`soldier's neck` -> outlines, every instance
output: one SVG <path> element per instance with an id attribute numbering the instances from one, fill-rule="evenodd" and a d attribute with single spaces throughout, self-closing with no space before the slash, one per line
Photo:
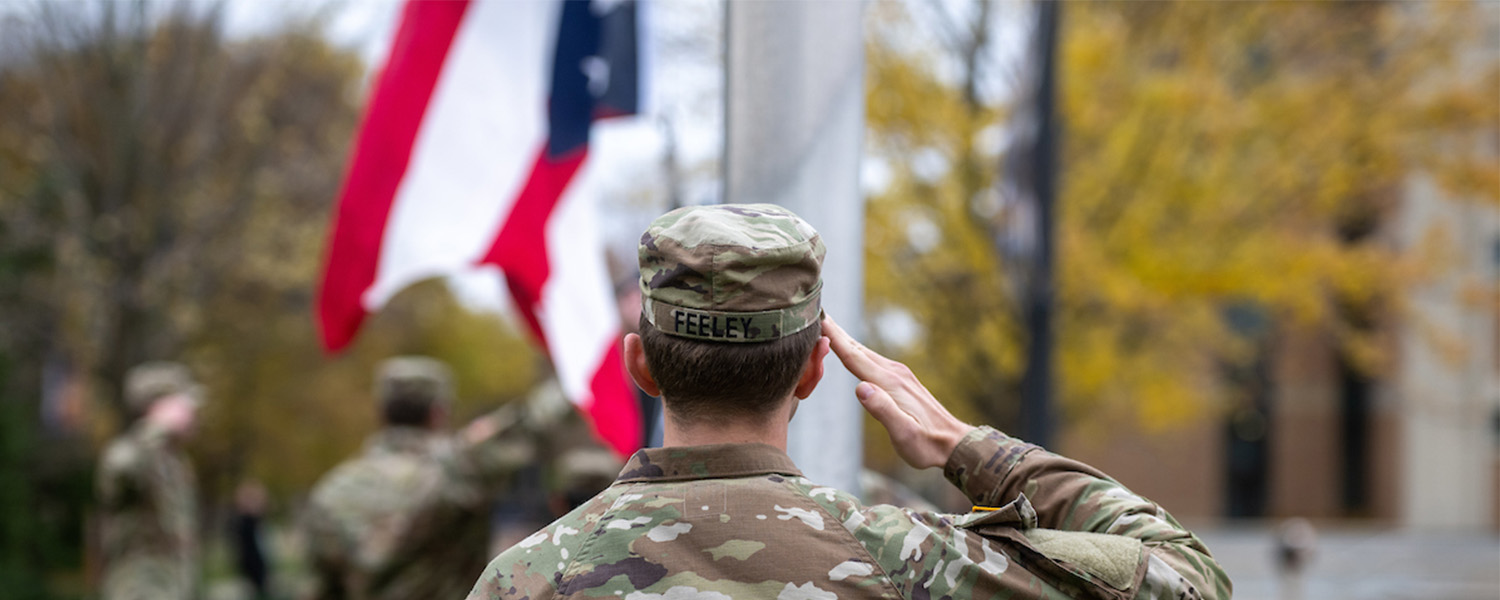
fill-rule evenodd
<path id="1" fill-rule="evenodd" d="M 748 443 L 758 443 L 770 445 L 786 451 L 789 421 L 796 404 L 794 399 L 786 409 L 777 411 L 764 420 L 736 419 L 707 419 L 693 423 L 682 423 L 671 414 L 670 408 L 666 409 L 666 416 L 664 420 L 663 447 Z"/>

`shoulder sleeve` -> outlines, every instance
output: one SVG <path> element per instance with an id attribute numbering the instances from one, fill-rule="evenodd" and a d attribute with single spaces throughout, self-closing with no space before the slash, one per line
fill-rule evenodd
<path id="1" fill-rule="evenodd" d="M 556 582 L 561 570 L 557 566 L 560 556 L 556 549 L 552 527 L 556 527 L 555 523 L 550 527 L 542 530 L 514 545 L 497 556 L 488 564 L 468 595 L 468 600 L 498 600 L 512 598 L 526 598 L 530 600 L 545 600 L 557 596 Z"/>
<path id="2" fill-rule="evenodd" d="M 350 528 L 360 520 L 345 518 L 357 513 L 363 501 L 389 493 L 370 480 L 367 465 L 356 459 L 339 464 L 327 473 L 314 485 L 305 509 L 297 523 L 304 537 L 309 560 L 313 565 L 321 589 L 326 590 L 327 597 L 341 597 L 337 590 L 342 588 L 346 574 L 352 571 L 356 532 Z M 326 596 L 312 595 L 317 598 Z"/>
<path id="3" fill-rule="evenodd" d="M 812 489 L 812 497 L 843 525 L 868 554 L 870 561 L 851 560 L 837 566 L 828 576 L 836 580 L 852 580 L 856 585 L 867 586 L 872 590 L 870 597 L 933 598 L 1003 597 L 1006 592 L 1035 587 L 1041 583 L 1028 581 L 1021 569 L 1007 570 L 1009 561 L 999 546 L 958 526 L 960 516 L 915 510 L 889 505 L 864 505 L 850 495 L 827 488 Z M 891 593 L 878 595 L 874 590 L 887 586 Z"/>
<path id="4" fill-rule="evenodd" d="M 1203 543 L 1160 506 L 1141 497 L 1090 466 L 1043 450 L 985 426 L 973 430 L 957 447 L 945 467 L 945 475 L 978 506 L 999 506 L 1024 494 L 1030 501 L 1040 528 L 1119 535 L 1139 539 L 1145 546 L 1145 578 L 1137 597 L 1230 598 L 1230 580 Z"/>
<path id="5" fill-rule="evenodd" d="M 145 496 L 146 478 L 144 466 L 145 460 L 144 452 L 138 445 L 125 440 L 117 440 L 107 447 L 101 458 L 96 483 L 100 501 L 106 508 L 120 507 L 141 501 Z"/>
<path id="6" fill-rule="evenodd" d="M 305 543 L 312 560 L 320 566 L 343 562 L 347 555 L 347 541 L 345 533 L 326 505 L 327 499 L 318 494 L 320 488 L 315 490 L 312 500 L 298 520 L 298 525 L 305 538 Z"/>

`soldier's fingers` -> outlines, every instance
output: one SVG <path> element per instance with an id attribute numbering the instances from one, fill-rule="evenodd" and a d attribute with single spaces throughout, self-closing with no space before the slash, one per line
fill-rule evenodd
<path id="1" fill-rule="evenodd" d="M 857 359 L 862 358 L 871 367 L 880 371 L 889 371 L 892 367 L 901 364 L 887 358 L 856 340 L 831 319 L 827 319 L 828 322 L 845 343 L 846 348 L 853 358 Z"/>
<path id="2" fill-rule="evenodd" d="M 865 409 L 881 423 L 891 440 L 893 448 L 904 461 L 916 468 L 925 468 L 942 465 L 951 453 L 956 441 L 951 444 L 939 441 L 942 437 L 906 406 L 895 398 L 904 395 L 900 392 L 894 397 L 884 388 L 869 382 L 861 382 L 856 388 L 856 393 Z"/>
<path id="3" fill-rule="evenodd" d="M 888 369 L 899 366 L 904 367 L 902 363 L 891 359 L 858 342 L 849 336 L 852 341 L 853 347 L 866 356 L 875 364 Z M 825 314 L 825 320 L 830 320 Z M 841 326 L 838 331 L 843 332 Z M 836 323 L 833 326 L 838 327 Z"/>
<path id="4" fill-rule="evenodd" d="M 884 389 L 877 385 L 867 381 L 862 381 L 856 386 L 855 393 L 864 408 L 892 433 L 917 425 L 916 421 L 905 411 L 898 404 Z"/>
<path id="5" fill-rule="evenodd" d="M 823 324 L 823 331 L 830 339 L 831 348 L 848 370 L 858 378 L 864 380 L 884 379 L 882 365 L 874 360 L 869 352 L 855 340 L 830 317 L 825 317 Z"/>

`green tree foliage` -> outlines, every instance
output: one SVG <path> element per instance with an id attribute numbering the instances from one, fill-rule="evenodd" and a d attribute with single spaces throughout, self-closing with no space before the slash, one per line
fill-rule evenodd
<path id="1" fill-rule="evenodd" d="M 1459 197 L 1495 202 L 1500 183 L 1492 146 L 1500 118 L 1496 54 L 1481 36 L 1484 12 L 1470 3 L 1327 3 L 1075 2 L 1064 6 L 1059 77 L 1064 131 L 1058 214 L 1058 373 L 1060 398 L 1070 423 L 1100 425 L 1121 416 L 1160 428 L 1212 409 L 1225 397 L 1219 368 L 1251 359 L 1251 338 L 1231 328 L 1224 315 L 1230 306 L 1252 306 L 1279 329 L 1312 328 L 1334 339 L 1350 362 L 1374 373 L 1388 360 L 1381 322 L 1400 312 L 1397 291 L 1444 267 L 1442 231 L 1413 248 L 1398 248 L 1386 230 L 1409 177 L 1420 171 Z M 986 64 L 965 59 L 986 42 L 974 24 L 986 11 L 973 9 L 937 38 L 955 42 L 914 47 L 888 31 L 931 24 L 915 4 L 879 4 L 868 53 L 869 153 L 892 169 L 891 185 L 870 199 L 868 272 L 871 315 L 898 309 L 918 322 L 919 340 L 909 348 L 891 347 L 944 397 L 1002 425 L 1011 414 L 1023 343 L 990 232 L 1007 218 L 986 195 L 1000 162 L 993 149 L 977 143 L 1004 107 L 974 98 Z"/>

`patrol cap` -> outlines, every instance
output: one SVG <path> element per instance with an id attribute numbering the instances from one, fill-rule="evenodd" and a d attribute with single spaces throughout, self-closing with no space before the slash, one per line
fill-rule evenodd
<path id="1" fill-rule="evenodd" d="M 177 362 L 165 361 L 151 361 L 135 366 L 128 371 L 125 378 L 124 393 L 127 407 L 132 411 L 138 413 L 145 413 L 156 400 L 173 394 L 184 394 L 196 402 L 201 402 L 201 387 L 196 383 L 187 367 Z"/>
<path id="2" fill-rule="evenodd" d="M 387 404 L 392 398 L 414 396 L 445 405 L 451 402 L 453 391 L 451 370 L 442 362 L 432 358 L 420 356 L 399 356 L 382 361 L 377 369 L 376 386 L 376 398 L 382 405 Z"/>
<path id="3" fill-rule="evenodd" d="M 766 204 L 730 204 L 679 208 L 656 219 L 643 234 L 639 247 L 643 316 L 660 331 L 674 336 L 718 342 L 765 342 L 792 335 L 817 322 L 820 316 L 821 266 L 827 250 L 817 232 L 801 218 L 781 206 Z"/>

